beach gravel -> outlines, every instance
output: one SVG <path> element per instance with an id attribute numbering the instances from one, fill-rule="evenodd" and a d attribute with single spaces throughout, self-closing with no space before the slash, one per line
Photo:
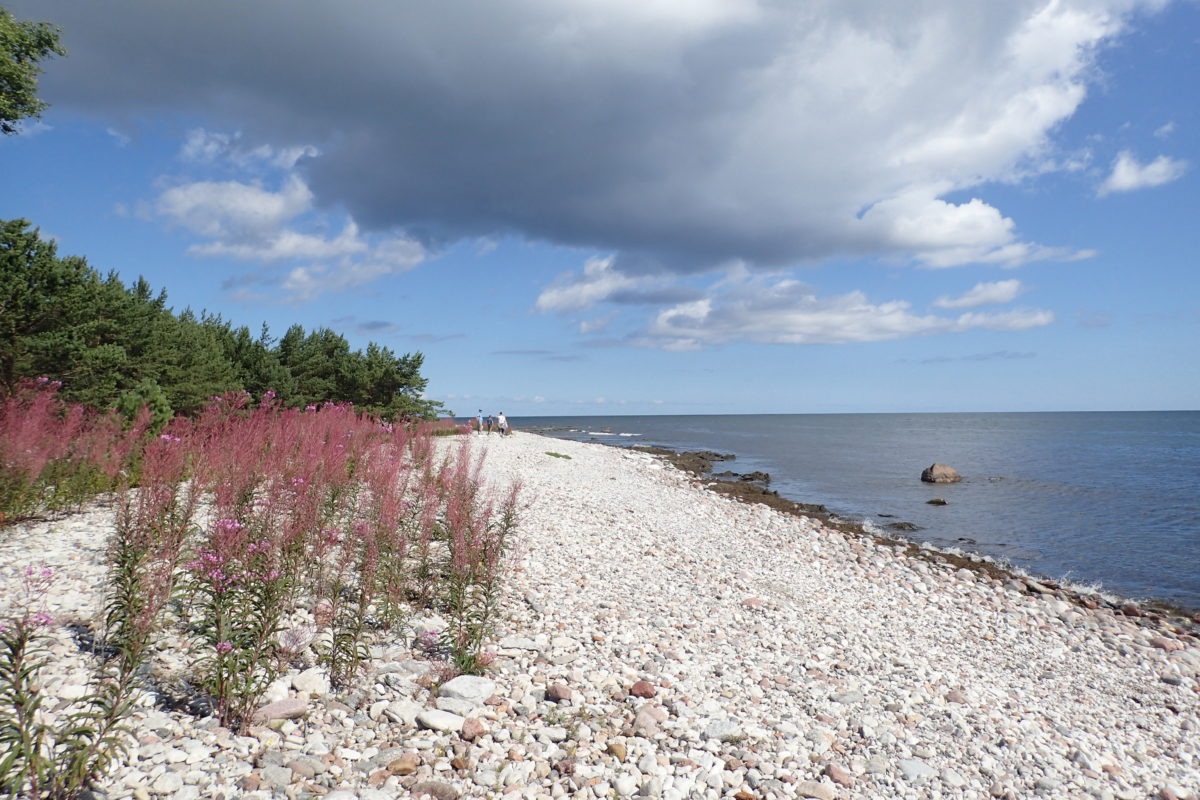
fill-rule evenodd
<path id="1" fill-rule="evenodd" d="M 371 669 L 353 690 L 330 688 L 323 672 L 295 670 L 260 704 L 287 703 L 285 719 L 271 712 L 242 736 L 182 711 L 158 707 L 148 692 L 132 714 L 133 746 L 105 778 L 106 797 L 303 798 L 450 797 L 477 798 L 948 798 L 1190 798 L 1200 793 L 1200 645 L 1195 639 L 1139 617 L 1062 603 L 1056 595 L 1009 589 L 1004 580 L 907 554 L 903 548 L 718 495 L 650 454 L 518 433 L 508 436 L 473 436 L 469 444 L 485 458 L 483 475 L 499 495 L 513 480 L 521 483 L 520 523 L 492 648 L 497 655 L 482 678 L 457 678 L 430 692 L 426 659 L 412 649 L 412 637 L 376 642 Z M 42 676 L 50 715 L 63 714 L 88 678 L 88 661 L 65 623 L 100 614 L 104 542 L 113 525 L 113 508 L 97 505 L 78 515 L 0 530 L 0 596 L 10 595 L 26 565 L 46 563 L 59 571 L 51 603 L 53 663 Z"/>

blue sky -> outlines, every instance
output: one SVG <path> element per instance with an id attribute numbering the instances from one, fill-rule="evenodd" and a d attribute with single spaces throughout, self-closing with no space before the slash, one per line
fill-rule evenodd
<path id="1" fill-rule="evenodd" d="M 1200 6 L 1195 0 L 1016 0 L 1006 3 L 930 0 L 902 10 L 883 2 L 823 2 L 784 7 L 745 0 L 514 0 L 450 4 L 219 2 L 166 7 L 152 0 L 119 0 L 103 5 L 55 0 L 8 0 L 15 16 L 58 23 L 70 54 L 46 63 L 41 93 L 52 105 L 41 121 L 0 142 L 0 218 L 24 217 L 98 269 L 166 288 L 173 307 L 215 311 L 241 325 L 332 327 L 361 347 L 373 339 L 400 352 L 423 351 L 430 394 L 461 414 L 504 410 L 508 415 L 912 411 L 1194 409 L 1200 407 L 1199 140 Z"/>

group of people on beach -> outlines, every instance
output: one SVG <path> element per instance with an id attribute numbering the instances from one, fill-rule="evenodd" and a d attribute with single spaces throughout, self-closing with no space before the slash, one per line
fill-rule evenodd
<path id="1" fill-rule="evenodd" d="M 490 436 L 494 426 L 501 435 L 505 436 L 512 432 L 504 412 L 500 412 L 494 416 L 489 415 L 485 417 L 481 409 L 479 409 L 476 420 L 478 433 L 482 434 L 486 431 Z"/>

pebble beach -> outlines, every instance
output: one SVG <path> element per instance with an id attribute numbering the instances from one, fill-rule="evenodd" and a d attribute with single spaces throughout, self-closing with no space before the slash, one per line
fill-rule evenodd
<path id="1" fill-rule="evenodd" d="M 135 742 L 96 794 L 108 798 L 326 798 L 333 800 L 400 798 L 824 798 L 1200 798 L 1200 641 L 1167 622 L 1079 604 L 1051 591 L 906 553 L 906 548 L 717 494 L 652 454 L 521 433 L 470 437 L 498 494 L 519 481 L 523 506 L 486 674 L 430 684 L 437 667 L 413 645 L 422 632 L 444 628 L 444 621 L 419 613 L 405 638 L 376 643 L 369 670 L 352 690 L 334 689 L 318 668 L 295 669 L 271 686 L 256 725 L 244 737 L 144 695 L 130 722 Z M 113 528 L 113 510 L 100 504 L 78 515 L 0 530 L 0 595 L 9 595 L 27 566 L 51 566 L 58 578 L 50 603 L 53 664 L 42 676 L 47 712 L 59 715 L 87 691 L 88 662 L 67 625 L 100 614 L 104 540 Z"/>

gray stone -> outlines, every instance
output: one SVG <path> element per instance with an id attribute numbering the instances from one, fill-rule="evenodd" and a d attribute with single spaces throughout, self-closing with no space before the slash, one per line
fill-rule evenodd
<path id="1" fill-rule="evenodd" d="M 612 786 L 620 797 L 631 797 L 638 789 L 638 781 L 636 776 L 627 773 L 617 777 Z"/>
<path id="2" fill-rule="evenodd" d="M 450 697 L 440 697 L 435 701 L 436 708 L 445 711 L 465 717 L 470 716 L 477 706 L 476 704 L 466 700 Z"/>
<path id="3" fill-rule="evenodd" d="M 567 739 L 568 735 L 568 731 L 564 728 L 560 726 L 553 726 L 542 729 L 541 734 L 547 738 L 550 742 L 561 742 Z"/>
<path id="4" fill-rule="evenodd" d="M 522 636 L 509 636 L 500 640 L 498 644 L 500 648 L 510 650 L 521 650 L 536 651 L 540 649 L 536 642 L 529 638 Z"/>
<path id="5" fill-rule="evenodd" d="M 936 462 L 921 473 L 921 481 L 929 483 L 956 483 L 962 480 L 961 476 L 953 467 Z"/>
<path id="6" fill-rule="evenodd" d="M 804 798 L 812 798 L 815 800 L 833 800 L 836 796 L 835 787 L 831 784 L 824 783 L 813 781 L 804 781 L 796 784 L 795 788 L 797 796 Z"/>
<path id="7" fill-rule="evenodd" d="M 293 778 L 293 772 L 290 768 L 274 765 L 269 765 L 261 769 L 261 775 L 265 781 L 276 786 L 286 786 L 292 782 Z"/>
<path id="8" fill-rule="evenodd" d="M 481 705 L 490 697 L 495 694 L 495 684 L 492 680 L 478 676 L 462 675 L 451 680 L 442 685 L 439 690 L 440 697 L 464 700 L 477 705 Z"/>
<path id="9" fill-rule="evenodd" d="M 411 789 L 411 796 L 415 798 L 423 796 L 431 797 L 435 800 L 458 800 L 459 793 L 453 786 L 441 781 L 427 780 L 415 784 Z M 326 799 L 330 797 L 327 794 Z"/>
<path id="10" fill-rule="evenodd" d="M 405 724 L 410 727 L 414 725 L 419 714 L 424 710 L 424 706 L 412 701 L 397 700 L 390 703 L 382 710 L 381 715 L 392 722 Z"/>
<path id="11" fill-rule="evenodd" d="M 274 719 L 295 719 L 304 715 L 308 711 L 308 706 L 305 700 L 295 697 L 291 697 L 267 705 L 257 710 L 252 716 L 252 722 L 259 724 Z"/>
<path id="12" fill-rule="evenodd" d="M 178 791 L 183 787 L 183 781 L 181 776 L 175 772 L 168 771 L 159 776 L 154 782 L 151 787 L 152 791 L 158 794 L 173 794 Z"/>
<path id="13" fill-rule="evenodd" d="M 941 771 L 941 780 L 948 785 L 957 788 L 961 788 L 967 784 L 967 780 L 957 771 L 952 768 L 946 768 Z"/>
<path id="14" fill-rule="evenodd" d="M 460 731 L 465 720 L 463 716 L 440 710 L 426 710 L 417 715 L 416 721 L 421 727 L 445 733 L 456 733 Z"/>
<path id="15" fill-rule="evenodd" d="M 732 720 L 722 719 L 714 720 L 705 728 L 704 733 L 705 738 L 710 739 L 715 739 L 722 742 L 731 742 L 742 738 L 743 732 L 740 726 Z"/>
<path id="16" fill-rule="evenodd" d="M 662 780 L 658 777 L 654 776 L 645 781 L 639 789 L 637 796 L 643 798 L 657 798 L 662 796 L 663 792 Z"/>
<path id="17" fill-rule="evenodd" d="M 298 691 L 303 691 L 315 696 L 322 696 L 328 694 L 330 690 L 330 682 L 326 672 L 323 668 L 314 667 L 301 672 L 292 678 L 292 686 Z"/>
<path id="18" fill-rule="evenodd" d="M 923 762 L 915 759 L 900 759 L 897 764 L 905 780 L 911 783 L 917 783 L 934 776 L 938 774 L 936 770 Z"/>

